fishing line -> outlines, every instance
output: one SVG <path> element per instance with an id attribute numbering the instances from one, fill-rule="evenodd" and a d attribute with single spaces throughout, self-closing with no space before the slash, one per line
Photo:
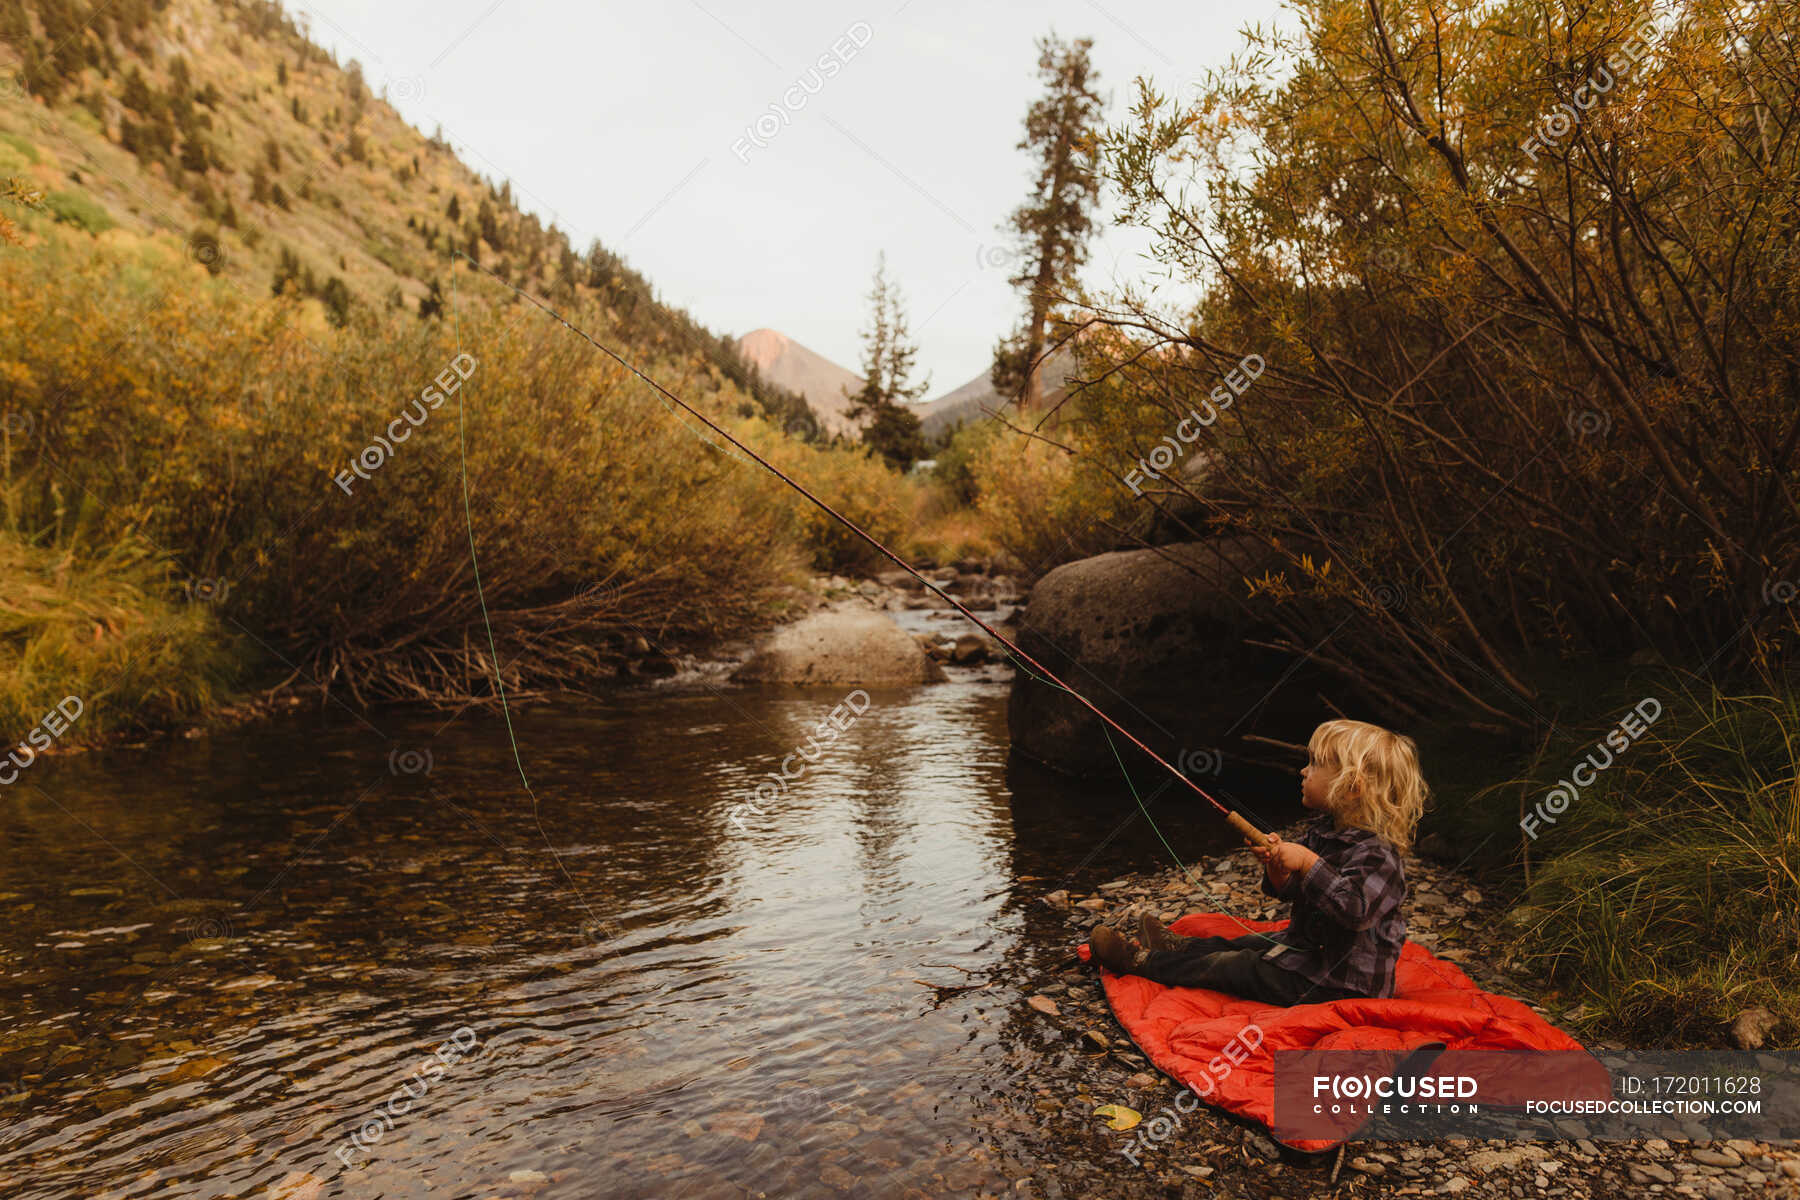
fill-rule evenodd
<path id="1" fill-rule="evenodd" d="M 458 416 L 459 456 L 465 523 L 478 599 L 494 665 L 494 678 L 516 767 L 527 795 L 531 801 L 534 820 L 546 847 L 595 927 L 601 922 L 549 838 L 541 821 L 541 804 L 527 776 L 513 726 L 501 668 L 501 662 L 480 576 L 470 506 L 470 492 L 466 449 L 465 388 L 458 389 Z M 454 270 L 452 274 L 452 308 L 455 325 L 458 354 L 462 352 L 458 288 Z"/>
<path id="2" fill-rule="evenodd" d="M 804 496 L 816 506 L 848 528 L 995 639 L 1018 659 L 1041 672 L 1040 682 L 1048 682 L 1072 697 L 1213 806 L 1253 846 L 1267 845 L 1268 836 L 1239 813 L 1218 800 L 1078 692 L 898 556 L 872 535 L 776 467 L 717 424 L 604 344 L 571 323 L 561 314 L 527 291 L 504 280 L 463 252 L 456 251 L 454 257 L 460 258 L 519 297 L 524 299 L 655 390 L 661 396 L 677 405 Z M 476 574 L 477 589 L 491 650 L 495 653 L 495 675 L 515 759 L 520 775 L 533 802 L 535 815 L 539 805 L 526 776 L 507 706 L 494 636 L 477 569 Z M 468 526 L 472 563 L 474 559 L 474 536 L 469 511 L 466 448 L 462 447 L 462 462 L 465 521 Z M 1174 858 L 1173 850 L 1138 795 L 1127 772 L 1125 777 L 1140 810 Z M 459 438 L 463 429 L 463 404 L 459 398 Z M 457 315 L 458 350 L 461 350 L 460 311 Z M 1119 755 L 1109 733 L 1104 730 L 1117 760 Z M 455 274 L 453 270 L 453 303 L 456 293 Z M 1176 856 L 1177 865 L 1187 872 Z"/>
<path id="3" fill-rule="evenodd" d="M 1131 793 L 1139 811 L 1150 826 L 1179 870 L 1191 884 L 1198 885 L 1201 879 L 1184 863 L 1151 815 L 1148 808 L 1135 786 L 1129 772 L 1112 739 L 1110 731 L 1103 727 L 1102 731 L 1113 753 L 1127 787 Z M 1233 913 L 1222 911 L 1224 915 L 1247 934 L 1255 935 L 1272 944 L 1286 944 L 1264 931 L 1251 929 Z M 1040 678 L 1028 669 L 1021 666 L 1016 668 L 1039 682 L 1053 687 L 1061 685 Z"/>

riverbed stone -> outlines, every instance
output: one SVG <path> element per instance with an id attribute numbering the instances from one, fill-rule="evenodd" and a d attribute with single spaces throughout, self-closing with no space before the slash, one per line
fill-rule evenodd
<path id="1" fill-rule="evenodd" d="M 1670 1184 L 1675 1183 L 1675 1175 L 1666 1168 L 1656 1163 L 1647 1162 L 1627 1164 L 1627 1173 L 1634 1182 L 1641 1184 L 1659 1183 Z"/>
<path id="2" fill-rule="evenodd" d="M 940 682 L 947 678 L 941 666 L 932 660 L 909 634 L 882 612 L 847 609 L 821 612 L 779 629 L 768 637 L 746 663 L 731 676 L 734 681 L 818 685 L 904 686 Z"/>
<path id="3" fill-rule="evenodd" d="M 1259 575 L 1277 565 L 1269 550 L 1254 538 L 1237 537 L 1096 555 L 1057 566 L 1035 583 L 1015 639 L 1021 650 L 1110 713 L 1131 713 L 1133 732 L 1172 763 L 1185 750 L 1217 762 L 1217 747 L 1177 745 L 1175 731 L 1204 727 L 1207 714 L 1220 715 L 1222 727 L 1242 714 L 1244 705 L 1282 681 L 1260 710 L 1272 718 L 1302 701 L 1311 702 L 1320 679 L 1307 667 L 1281 678 L 1291 665 L 1285 655 L 1248 645 L 1245 638 L 1265 632 L 1248 620 L 1241 605 L 1246 575 Z M 1117 771 L 1100 718 L 1062 689 L 1022 671 L 1014 679 L 1007 712 L 1013 747 L 1018 752 L 1048 766 L 1078 776 Z"/>
<path id="4" fill-rule="evenodd" d="M 1740 1012 L 1731 1024 L 1730 1035 L 1739 1049 L 1747 1051 L 1761 1049 L 1768 1037 L 1779 1024 L 1778 1018 L 1766 1007 L 1756 1006 Z"/>

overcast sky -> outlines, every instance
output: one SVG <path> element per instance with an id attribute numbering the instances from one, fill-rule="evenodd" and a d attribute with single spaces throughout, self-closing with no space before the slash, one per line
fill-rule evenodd
<path id="1" fill-rule="evenodd" d="M 721 333 L 772 327 L 853 370 L 858 368 L 865 299 L 879 250 L 903 291 L 934 396 L 986 370 L 994 342 L 1019 319 L 999 227 L 1026 195 L 1031 163 L 1016 149 L 1026 108 L 1039 93 L 1033 39 L 1052 30 L 1065 38 L 1089 36 L 1111 119 L 1123 119 L 1140 73 L 1166 93 L 1188 92 L 1203 69 L 1226 62 L 1245 23 L 1277 19 L 1275 0 L 1222 3 L 1160 0 L 884 0 L 877 4 L 727 0 L 586 3 L 576 0 L 312 0 L 286 4 L 321 44 L 362 63 L 369 82 L 428 135 L 436 125 L 477 172 L 511 181 L 520 205 L 568 231 L 579 250 L 597 237 L 646 276 L 663 297 Z M 1094 245 L 1089 282 L 1142 276 L 1141 234 L 1111 229 Z"/>

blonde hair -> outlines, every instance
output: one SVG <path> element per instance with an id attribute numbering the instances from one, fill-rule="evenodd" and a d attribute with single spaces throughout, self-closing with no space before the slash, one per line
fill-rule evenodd
<path id="1" fill-rule="evenodd" d="M 1338 769 L 1327 792 L 1327 804 L 1341 824 L 1365 828 L 1384 838 L 1403 853 L 1410 849 L 1413 834 L 1431 794 L 1422 774 L 1415 741 L 1411 738 L 1366 722 L 1338 719 L 1319 724 L 1309 740 L 1308 752 L 1322 766 L 1334 766 Z"/>

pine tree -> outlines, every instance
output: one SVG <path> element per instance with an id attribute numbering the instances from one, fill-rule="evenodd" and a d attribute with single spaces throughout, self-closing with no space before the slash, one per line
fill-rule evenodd
<path id="1" fill-rule="evenodd" d="M 0 0 L 0 40 L 21 48 L 31 40 L 31 28 L 30 19 L 22 0 Z"/>
<path id="2" fill-rule="evenodd" d="M 1046 324 L 1058 296 L 1073 288 L 1079 268 L 1085 263 L 1101 186 L 1093 139 L 1107 102 L 1093 89 L 1097 76 L 1089 58 L 1093 40 L 1085 37 L 1067 45 L 1052 35 L 1038 40 L 1038 70 L 1047 91 L 1027 112 L 1024 136 L 1016 148 L 1032 152 L 1038 164 L 1033 194 L 1013 215 L 1009 225 L 1016 239 L 1020 269 L 1008 281 L 1024 293 L 1027 313 L 1021 330 L 997 344 L 993 374 L 995 385 L 1003 394 L 1018 396 L 1023 411 L 1039 406 L 1042 396 L 1040 379 Z"/>
<path id="3" fill-rule="evenodd" d="M 418 315 L 421 320 L 441 317 L 444 309 L 444 299 L 441 287 L 440 281 L 434 278 L 431 283 L 429 295 L 419 301 Z"/>
<path id="4" fill-rule="evenodd" d="M 157 107 L 154 96 L 138 67 L 134 65 L 126 78 L 121 97 L 122 103 L 141 115 L 149 116 Z"/>
<path id="5" fill-rule="evenodd" d="M 862 441 L 902 471 L 927 453 L 917 414 L 904 406 L 923 395 L 929 386 L 929 378 L 917 384 L 910 382 L 918 347 L 912 342 L 900 290 L 886 279 L 884 253 L 879 258 L 870 294 L 870 323 L 864 331 L 864 386 L 854 394 L 844 389 L 849 402 L 845 413 L 852 421 L 863 422 Z"/>
<path id="6" fill-rule="evenodd" d="M 352 302 L 352 296 L 347 286 L 341 278 L 334 275 L 319 291 L 319 297 L 325 308 L 327 317 L 334 327 L 341 328 L 348 324 Z"/>
<path id="7" fill-rule="evenodd" d="M 479 234 L 488 244 L 497 250 L 503 248 L 501 236 L 495 211 L 485 196 L 480 203 L 477 219 Z"/>
<path id="8" fill-rule="evenodd" d="M 272 294 L 278 296 L 282 295 L 286 284 L 292 283 L 298 284 L 301 278 L 301 263 L 292 250 L 284 246 L 280 249 L 276 271 L 272 286 Z"/>
<path id="9" fill-rule="evenodd" d="M 181 165 L 185 170 L 201 173 L 207 172 L 211 159 L 210 149 L 203 139 L 189 135 L 184 144 L 181 157 Z"/>

